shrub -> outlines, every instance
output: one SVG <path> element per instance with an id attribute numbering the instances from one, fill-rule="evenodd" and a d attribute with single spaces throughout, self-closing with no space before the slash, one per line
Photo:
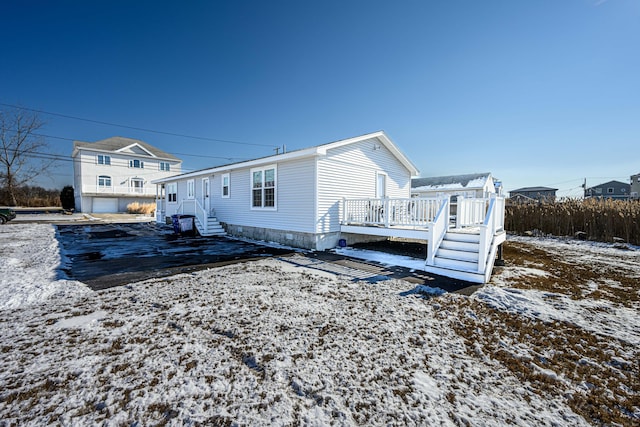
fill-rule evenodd
<path id="1" fill-rule="evenodd" d="M 133 202 L 127 205 L 127 212 L 133 214 L 139 214 L 152 215 L 155 211 L 156 207 L 155 203 L 145 203 Z"/>
<path id="2" fill-rule="evenodd" d="M 65 186 L 62 190 L 60 194 L 60 201 L 63 209 L 68 210 L 75 210 L 75 205 L 74 190 L 72 186 Z"/>
<path id="3" fill-rule="evenodd" d="M 514 204 L 506 206 L 505 219 L 505 226 L 506 230 L 518 233 L 534 230 L 538 230 L 543 233 L 558 236 L 571 236 L 581 232 L 586 239 L 607 242 L 613 242 L 615 238 L 622 238 L 627 242 L 636 245 L 640 244 L 640 202 L 623 200 L 597 199 L 591 198 L 586 200 L 574 199 L 564 199 L 550 203 L 542 203 Z"/>

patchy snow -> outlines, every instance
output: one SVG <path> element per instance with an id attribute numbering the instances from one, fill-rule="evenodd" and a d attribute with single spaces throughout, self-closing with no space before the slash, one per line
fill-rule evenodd
<path id="1" fill-rule="evenodd" d="M 601 299 L 594 300 L 587 298 L 580 300 L 574 300 L 567 296 L 562 294 L 532 290 L 514 289 L 488 285 L 473 295 L 488 304 L 497 308 L 541 320 L 545 322 L 562 321 L 574 324 L 586 330 L 605 336 L 614 336 L 633 345 L 640 346 L 640 318 L 638 310 L 625 307 L 619 307 L 609 301 Z"/>
<path id="2" fill-rule="evenodd" d="M 88 288 L 80 282 L 68 280 L 63 270 L 66 265 L 67 260 L 55 237 L 55 230 L 52 225 L 44 224 L 23 224 L 9 223 L 0 227 L 0 308 L 15 308 L 25 305 L 40 303 L 45 300 L 53 298 L 60 299 L 73 297 L 90 292 Z"/>
<path id="3" fill-rule="evenodd" d="M 397 280 L 365 282 L 319 270 L 298 255 L 280 260 L 273 258 L 136 283 L 93 293 L 80 283 L 64 279 L 65 258 L 57 244 L 54 227 L 40 224 L 19 224 L 0 227 L 2 258 L 0 292 L 0 417 L 6 424 L 146 425 L 166 423 L 174 425 L 361 425 L 515 425 L 580 426 L 589 424 L 568 406 L 565 395 L 539 393 L 477 347 L 471 349 L 453 328 L 464 313 L 455 308 L 468 297 L 446 294 L 436 298 L 420 298 L 422 293 L 442 294 L 440 290 Z M 500 277 L 473 297 L 473 301 L 539 319 L 565 319 L 593 329 L 581 311 L 592 302 L 571 300 L 560 295 L 501 287 Z M 603 332 L 635 343 L 638 338 L 634 310 L 604 305 L 602 317 L 591 319 Z M 410 266 L 400 257 L 342 249 L 338 253 L 389 264 Z M 528 268 L 503 275 L 544 275 L 544 271 Z M 541 367 L 542 375 L 559 377 L 557 373 Z"/>
<path id="4" fill-rule="evenodd" d="M 336 248 L 334 252 L 341 255 L 364 260 L 376 262 L 385 265 L 392 265 L 405 267 L 414 270 L 424 270 L 425 266 L 425 260 L 405 256 L 397 255 L 376 251 L 346 247 L 344 248 Z"/>

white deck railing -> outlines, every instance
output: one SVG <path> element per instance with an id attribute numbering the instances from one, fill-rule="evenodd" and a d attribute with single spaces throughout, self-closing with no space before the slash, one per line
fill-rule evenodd
<path id="1" fill-rule="evenodd" d="M 481 273 L 485 272 L 486 265 L 493 241 L 496 232 L 504 230 L 504 219 L 505 199 L 502 197 L 497 197 L 493 196 L 489 200 L 487 211 L 483 222 L 480 227 L 479 255 L 478 264 L 478 272 Z"/>
<path id="2" fill-rule="evenodd" d="M 342 224 L 377 226 L 391 227 L 395 226 L 406 227 L 427 228 L 433 220 L 445 199 L 427 198 L 404 198 L 394 199 L 390 198 L 372 199 L 343 199 Z"/>

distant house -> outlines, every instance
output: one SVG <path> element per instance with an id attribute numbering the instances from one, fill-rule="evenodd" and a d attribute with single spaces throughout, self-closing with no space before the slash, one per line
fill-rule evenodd
<path id="1" fill-rule="evenodd" d="M 95 142 L 74 141 L 73 157 L 75 205 L 77 211 L 98 213 L 125 212 L 128 204 L 133 202 L 154 203 L 156 195 L 156 186 L 151 184 L 151 180 L 163 178 L 181 173 L 181 160 L 140 140 L 120 137 L 112 137 Z"/>
<path id="2" fill-rule="evenodd" d="M 437 197 L 445 195 L 458 196 L 462 196 L 466 198 L 483 198 L 487 197 L 491 194 L 500 194 L 501 190 L 501 183 L 492 177 L 491 173 L 481 173 L 433 177 L 417 178 L 413 178 L 411 184 L 411 193 L 413 197 Z"/>
<path id="3" fill-rule="evenodd" d="M 631 176 L 630 181 L 631 182 L 630 187 L 630 199 L 636 200 L 640 199 L 640 172 L 639 174 L 633 175 Z"/>
<path id="4" fill-rule="evenodd" d="M 521 203 L 532 202 L 549 201 L 547 202 L 555 201 L 556 197 L 556 191 L 559 189 L 544 187 L 528 187 L 516 189 L 509 192 L 509 197 L 511 201 Z"/>
<path id="5" fill-rule="evenodd" d="M 601 184 L 585 189 L 584 194 L 584 199 L 593 198 L 597 198 L 619 200 L 628 200 L 630 196 L 631 188 L 630 184 L 625 183 L 618 181 L 611 181 Z"/>

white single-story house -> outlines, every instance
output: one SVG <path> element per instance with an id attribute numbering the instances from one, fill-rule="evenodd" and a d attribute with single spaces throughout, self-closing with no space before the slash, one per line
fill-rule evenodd
<path id="1" fill-rule="evenodd" d="M 413 197 L 431 197 L 454 196 L 461 196 L 467 198 L 485 198 L 492 194 L 496 194 L 501 195 L 502 190 L 500 181 L 494 178 L 490 172 L 480 173 L 445 176 L 432 177 L 412 178 L 411 193 Z"/>
<path id="2" fill-rule="evenodd" d="M 133 202 L 144 203 L 155 203 L 156 187 L 150 181 L 175 175 L 181 172 L 181 160 L 143 141 L 120 137 L 112 137 L 95 142 L 74 141 L 72 154 L 74 174 L 75 210 L 82 212 L 107 213 L 126 212 L 128 204 Z"/>
<path id="3" fill-rule="evenodd" d="M 504 229 L 504 198 L 494 192 L 481 198 L 460 198 L 457 202 L 457 215 L 451 216 L 451 197 L 411 197 L 412 177 L 418 175 L 418 170 L 384 132 L 380 131 L 313 147 L 206 169 L 152 181 L 157 185 L 157 222 L 168 222 L 175 218 L 180 226 L 190 221 L 180 215 L 193 215 L 195 226 L 201 235 L 229 234 L 253 239 L 271 241 L 295 247 L 318 250 L 334 248 L 344 239 L 346 244 L 400 237 L 426 241 L 427 247 L 424 271 L 484 284 L 489 280 L 497 253 L 506 236 Z"/>
<path id="4" fill-rule="evenodd" d="M 276 242 L 297 247 L 320 250 L 336 247 L 340 238 L 341 226 L 341 203 L 346 198 L 410 198 L 411 178 L 420 172 L 383 131 L 355 137 L 308 148 L 155 180 L 161 188 L 158 192 L 157 221 L 164 222 L 174 214 L 192 214 L 196 216 L 195 223 L 201 234 L 207 235 L 210 228 L 217 230 L 216 219 L 225 229 L 231 235 Z"/>

